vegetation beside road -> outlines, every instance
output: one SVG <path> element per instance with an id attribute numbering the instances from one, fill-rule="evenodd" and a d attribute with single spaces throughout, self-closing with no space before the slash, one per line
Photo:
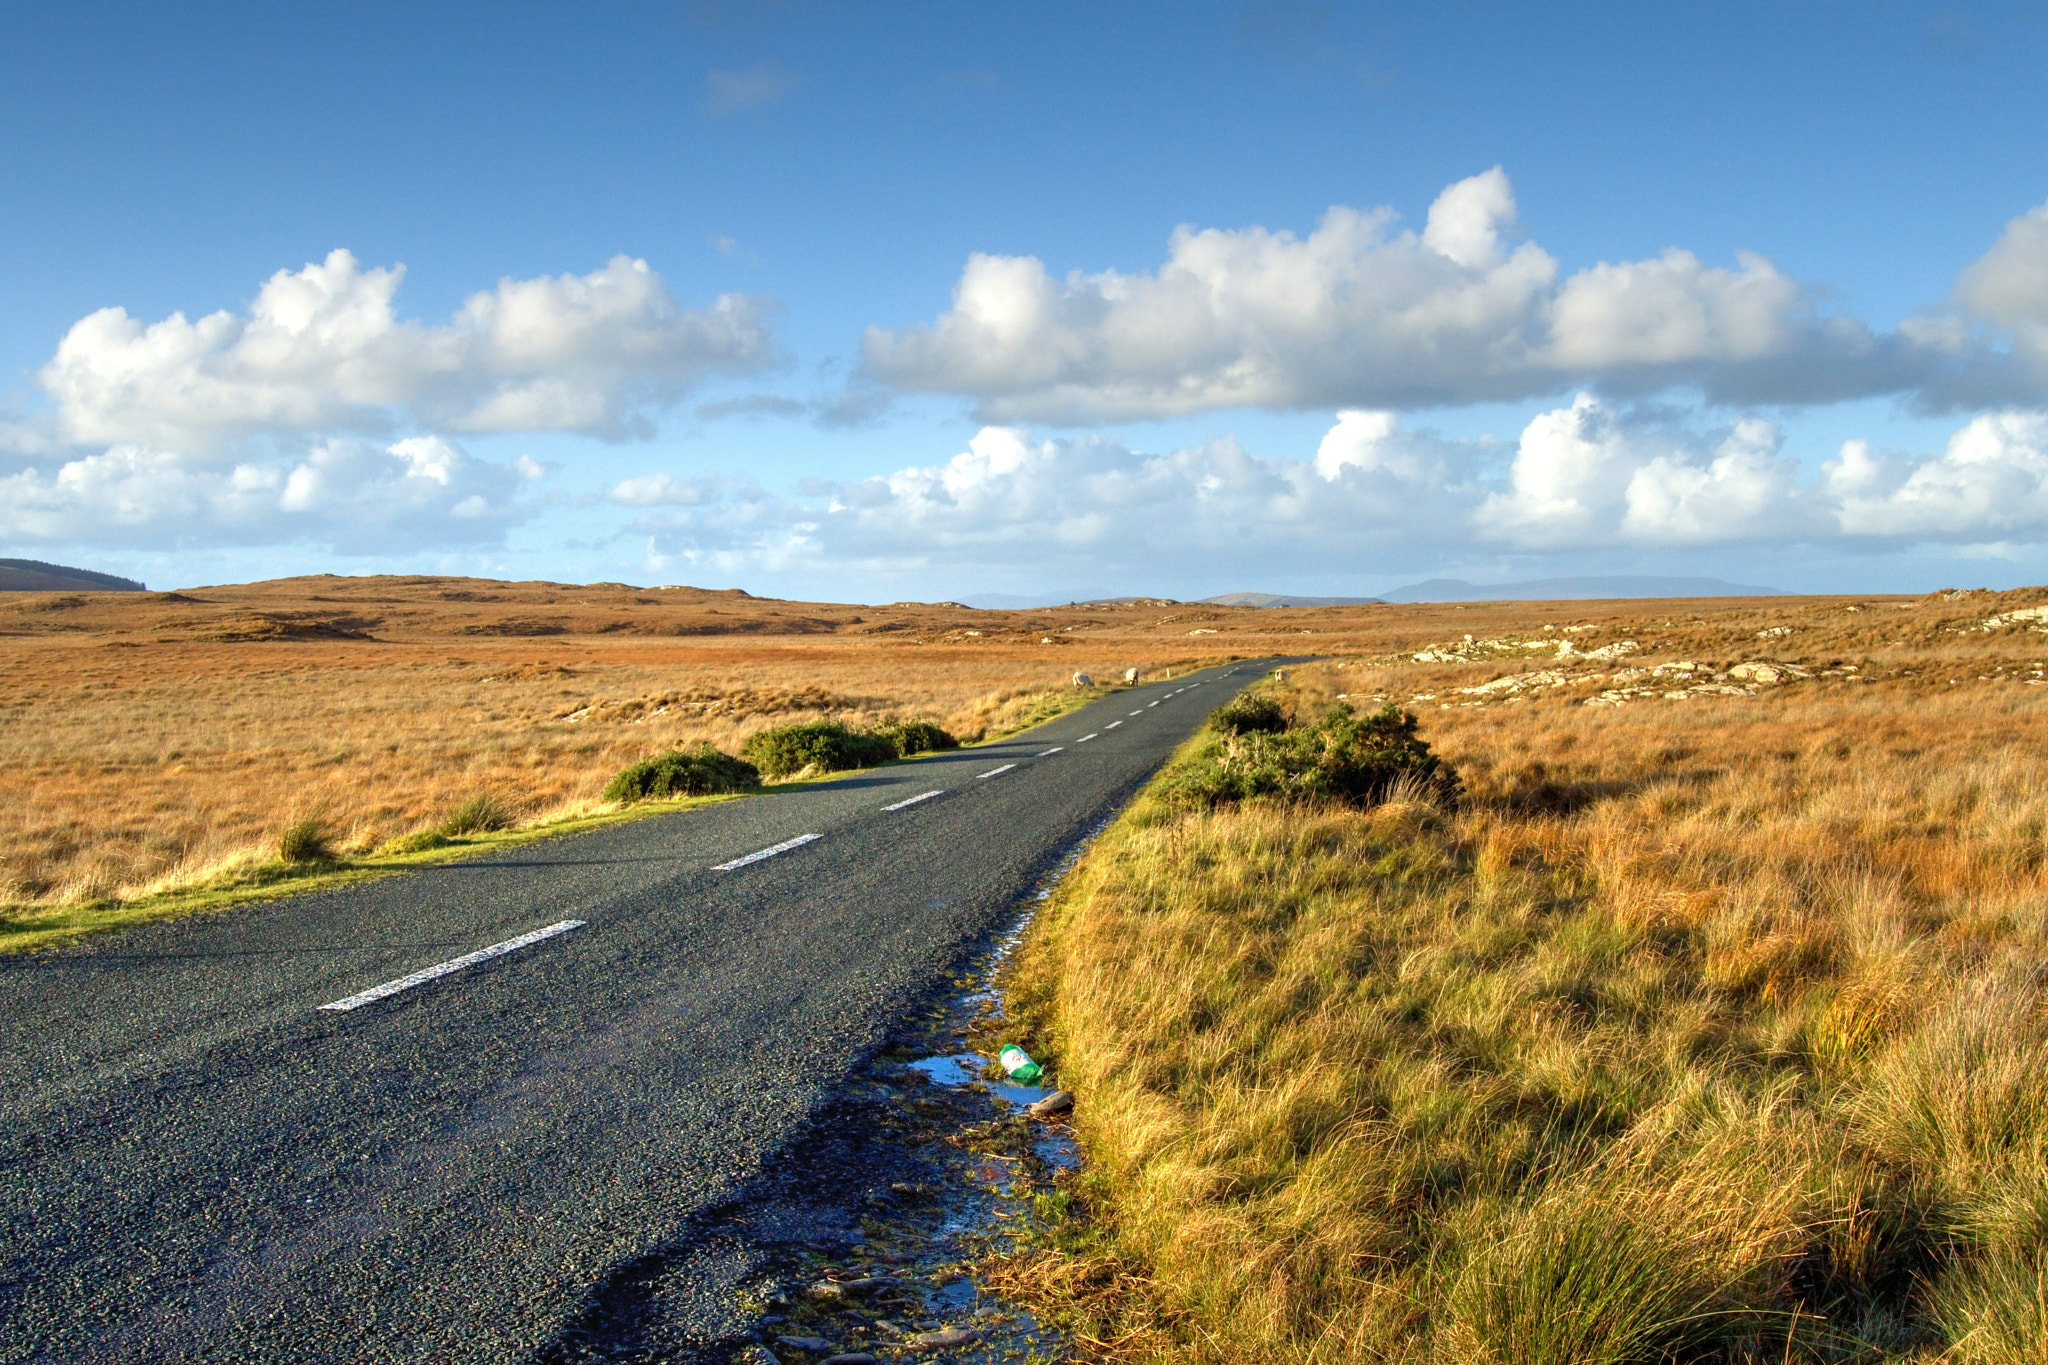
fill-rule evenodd
<path id="1" fill-rule="evenodd" d="M 1669 1361 L 2002 1362 L 2048 1359 L 2048 778 L 2039 692 L 1862 689 L 1848 679 L 1810 691 L 1602 708 L 1565 703 L 1425 710 L 1428 737 L 1466 780 L 1460 804 L 1409 786 L 1363 811 L 1313 792 L 1191 804 L 1174 796 L 1216 768 L 1221 735 L 1199 736 L 1080 863 L 1039 916 L 1010 974 L 1010 1006 L 1078 1103 L 1084 1174 L 1042 1208 L 1038 1246 L 993 1271 L 1109 1359 L 1446 1362 L 1582 1365 Z M 1298 727 L 1334 714 L 1340 696 L 1398 694 L 1412 669 L 1363 663 L 1301 668 L 1265 696 Z"/>

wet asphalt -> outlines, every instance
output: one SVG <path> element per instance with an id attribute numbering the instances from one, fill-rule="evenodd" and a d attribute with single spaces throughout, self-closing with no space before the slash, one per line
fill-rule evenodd
<path id="1" fill-rule="evenodd" d="M 520 1362 L 548 1358 L 610 1276 L 728 1202 L 827 1105 L 841 1081 L 1006 921 L 1043 871 L 1132 794 L 1217 705 L 1272 664 L 1266 661 L 1204 671 L 1118 693 L 1008 741 L 743 800 L 609 827 L 366 884 L 96 937 L 61 953 L 0 960 L 0 1361 Z M 581 926 L 343 1013 L 318 1007 L 566 919 Z M 714 866 L 804 835 L 817 839 L 728 872 Z M 935 789 L 944 794 L 889 812 L 881 808 Z"/>

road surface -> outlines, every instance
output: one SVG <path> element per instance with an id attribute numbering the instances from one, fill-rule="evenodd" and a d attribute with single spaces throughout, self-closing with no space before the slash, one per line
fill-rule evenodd
<path id="1" fill-rule="evenodd" d="M 829 1099 L 835 1084 L 1014 910 L 1040 873 L 1126 799 L 1217 704 L 1267 667 L 1249 662 L 1121 692 L 1009 741 L 708 808 L 611 826 L 352 887 L 100 936 L 58 954 L 0 960 L 0 1361 L 524 1361 L 547 1355 L 605 1278 L 731 1195 Z"/>

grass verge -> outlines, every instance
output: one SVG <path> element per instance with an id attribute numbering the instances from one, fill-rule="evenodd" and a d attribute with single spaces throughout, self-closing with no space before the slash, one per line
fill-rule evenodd
<path id="1" fill-rule="evenodd" d="M 225 910 L 249 903 L 343 886 L 554 837 L 736 799 L 732 794 L 643 801 L 624 809 L 577 814 L 510 829 L 478 829 L 457 836 L 432 831 L 394 841 L 360 857 L 296 861 L 252 856 L 230 860 L 211 875 L 190 883 L 121 900 L 105 900 L 56 906 L 0 907 L 0 955 L 57 947 L 94 932 Z"/>
<path id="2" fill-rule="evenodd" d="M 1225 741 L 1199 735 L 1091 850 L 1039 915 L 1006 983 L 1011 1011 L 1078 1105 L 1085 1171 L 1039 1210 L 1040 1239 L 990 1272 L 1107 1360 L 1636 1365 L 1670 1361 L 1973 1362 L 2048 1360 L 2048 920 L 2040 837 L 2048 812 L 2035 761 L 2007 750 L 1919 749 L 1912 760 L 1848 762 L 1833 738 L 1804 749 L 1724 746 L 1715 765 L 1674 774 L 1668 737 L 1621 730 L 1589 712 L 1572 758 L 1598 778 L 1593 800 L 1532 800 L 1526 771 L 1457 758 L 1474 780 L 1462 806 L 1401 799 L 1361 811 L 1322 801 L 1255 800 L 1193 811 L 1168 798 Z M 1313 666 L 1289 713 L 1328 704 Z"/>
<path id="3" fill-rule="evenodd" d="M 0 905 L 0 955 L 54 948 L 96 932 L 229 909 L 239 905 L 341 886 L 547 838 L 740 798 L 732 794 L 639 801 L 626 808 L 574 814 L 505 829 L 510 816 L 488 795 L 480 795 L 463 802 L 431 829 L 401 836 L 357 857 L 335 854 L 321 816 L 294 820 L 275 848 L 231 856 L 209 871 L 138 895 L 50 905 Z M 1035 727 L 1119 689 L 1110 685 L 1061 691 L 1031 690 L 993 696 L 983 721 L 994 726 L 973 743 L 988 744 Z M 744 796 L 754 796 L 795 785 L 840 780 L 852 772 L 811 773 Z"/>

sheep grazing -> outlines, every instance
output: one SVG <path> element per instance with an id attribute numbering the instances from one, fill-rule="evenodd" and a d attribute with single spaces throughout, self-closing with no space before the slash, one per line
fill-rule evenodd
<path id="1" fill-rule="evenodd" d="M 1084 672 L 1076 672 L 1072 678 L 1072 684 L 1076 687 L 1087 687 L 1092 685 L 1092 679 L 1090 675 Z"/>
<path id="2" fill-rule="evenodd" d="M 1139 679 L 1140 675 L 1140 671 L 1137 667 L 1127 668 L 1123 676 L 1123 680 L 1127 683 L 1136 683 Z"/>

